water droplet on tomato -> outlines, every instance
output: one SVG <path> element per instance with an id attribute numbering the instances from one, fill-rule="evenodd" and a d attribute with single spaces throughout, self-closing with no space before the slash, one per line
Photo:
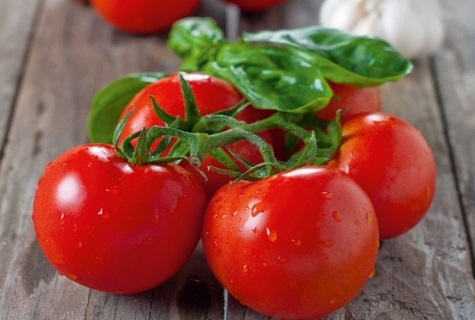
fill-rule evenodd
<path id="1" fill-rule="evenodd" d="M 235 210 L 232 214 L 232 216 L 236 216 L 238 212 L 236 211 Z"/>
<path id="2" fill-rule="evenodd" d="M 101 208 L 98 212 L 97 214 L 100 215 L 104 214 L 103 213 L 103 208 Z"/>
<path id="3" fill-rule="evenodd" d="M 337 210 L 335 210 L 332 214 L 334 219 L 336 222 L 340 222 L 342 221 L 342 217 L 340 212 Z"/>
<path id="4" fill-rule="evenodd" d="M 257 231 L 257 227 L 255 226 L 251 228 L 251 231 L 254 233 L 258 232 Z"/>
<path id="5" fill-rule="evenodd" d="M 329 200 L 332 199 L 333 194 L 331 192 L 325 191 L 320 194 L 324 197 L 324 198 Z"/>
<path id="6" fill-rule="evenodd" d="M 217 245 L 218 247 L 221 240 L 221 236 L 220 235 L 216 235 L 213 239 L 213 245 L 217 247 Z"/>
<path id="7" fill-rule="evenodd" d="M 267 238 L 270 242 L 275 242 L 277 239 L 277 232 L 274 230 L 269 229 L 271 228 L 266 228 L 266 232 Z"/>
<path id="8" fill-rule="evenodd" d="M 292 239 L 292 243 L 296 246 L 300 246 L 301 244 L 301 240 L 299 239 Z"/>
<path id="9" fill-rule="evenodd" d="M 371 279 L 372 278 L 375 276 L 375 268 L 373 268 L 368 277 L 369 278 Z"/>
<path id="10" fill-rule="evenodd" d="M 61 213 L 60 220 L 60 225 L 64 225 L 65 223 L 65 219 L 64 221 L 65 215 L 64 213 Z"/>
<path id="11" fill-rule="evenodd" d="M 288 259 L 284 256 L 279 256 L 278 255 L 277 260 L 279 263 L 283 263 L 287 262 Z"/>
<path id="12" fill-rule="evenodd" d="M 257 203 L 252 206 L 251 213 L 252 217 L 254 217 L 263 212 L 267 209 L 267 205 L 263 202 L 259 202 L 261 203 Z"/>
<path id="13" fill-rule="evenodd" d="M 71 273 L 67 275 L 67 277 L 73 280 L 79 279 L 78 278 L 78 276 L 72 273 Z"/>
<path id="14" fill-rule="evenodd" d="M 228 216 L 226 214 L 222 214 L 221 217 L 221 219 L 224 219 Z"/>
<path id="15" fill-rule="evenodd" d="M 84 245 L 83 244 L 82 242 L 78 242 L 77 247 L 80 248 Z"/>
<path id="16" fill-rule="evenodd" d="M 373 215 L 369 212 L 367 212 L 366 215 L 366 221 L 367 223 L 371 223 L 373 220 Z"/>
<path id="17" fill-rule="evenodd" d="M 214 219 L 218 218 L 218 214 L 214 214 L 213 217 Z"/>
<path id="18" fill-rule="evenodd" d="M 246 273 L 249 271 L 249 266 L 246 264 L 242 266 L 242 271 Z"/>

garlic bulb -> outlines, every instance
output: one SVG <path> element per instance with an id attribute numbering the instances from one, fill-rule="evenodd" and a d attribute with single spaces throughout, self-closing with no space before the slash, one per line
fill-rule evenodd
<path id="1" fill-rule="evenodd" d="M 358 34 L 374 35 L 388 41 L 391 45 L 408 59 L 427 56 L 435 52 L 442 44 L 444 32 L 441 9 L 437 0 L 326 0 L 322 5 L 320 12 L 320 22 L 322 26 L 339 29 Z"/>

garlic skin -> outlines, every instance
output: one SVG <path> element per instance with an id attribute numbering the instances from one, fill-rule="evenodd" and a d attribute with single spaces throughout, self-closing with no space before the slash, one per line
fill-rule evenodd
<path id="1" fill-rule="evenodd" d="M 320 14 L 320 22 L 322 26 L 339 29 L 356 34 L 377 36 L 387 41 L 397 50 L 408 59 L 413 59 L 431 55 L 442 45 L 444 33 L 441 8 L 438 0 L 325 0 L 321 7 Z"/>

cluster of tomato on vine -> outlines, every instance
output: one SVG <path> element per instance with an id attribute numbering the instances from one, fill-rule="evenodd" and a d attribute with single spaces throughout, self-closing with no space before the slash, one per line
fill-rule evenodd
<path id="1" fill-rule="evenodd" d="M 335 30 L 316 27 L 245 34 L 240 40 L 229 44 L 211 19 L 189 18 L 174 24 L 168 45 L 183 61 L 182 72 L 134 74 L 115 81 L 97 93 L 88 121 L 91 143 L 70 149 L 49 164 L 39 182 L 34 204 L 33 220 L 38 241 L 50 262 L 60 273 L 85 286 L 103 291 L 129 294 L 151 289 L 173 276 L 189 259 L 201 239 L 209 267 L 220 283 L 243 304 L 261 313 L 278 318 L 308 318 L 325 316 L 350 302 L 373 275 L 380 241 L 400 236 L 415 226 L 429 209 L 435 189 L 435 163 L 430 148 L 419 131 L 401 118 L 382 112 L 378 84 L 399 79 L 411 70 L 412 65 L 382 40 L 353 36 Z"/>

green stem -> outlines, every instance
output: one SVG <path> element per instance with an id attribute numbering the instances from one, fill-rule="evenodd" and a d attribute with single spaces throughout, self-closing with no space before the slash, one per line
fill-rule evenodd
<path id="1" fill-rule="evenodd" d="M 239 121 L 234 118 L 218 115 L 211 115 L 205 116 L 194 126 L 193 131 L 198 132 L 203 132 L 206 128 L 218 125 L 222 127 L 228 126 L 232 128 L 241 128 L 241 129 L 252 133 L 256 133 L 272 129 L 281 128 L 293 134 L 304 141 L 310 139 L 311 133 L 294 123 L 291 119 L 293 116 L 288 114 L 284 114 L 277 112 L 269 117 L 249 124 L 243 121 Z"/>
<path id="2" fill-rule="evenodd" d="M 131 135 L 124 140 L 120 149 L 120 155 L 132 164 L 139 165 L 149 163 L 163 163 L 176 161 L 188 157 L 184 154 L 175 156 L 163 157 L 155 151 L 149 152 L 154 142 L 160 139 L 169 141 L 168 146 L 173 143 L 177 143 L 176 138 L 188 145 L 189 155 L 189 159 L 192 164 L 199 166 L 206 155 L 208 155 L 212 150 L 235 143 L 239 141 L 246 140 L 256 145 L 261 153 L 265 163 L 269 163 L 268 170 L 269 175 L 284 169 L 274 155 L 272 146 L 260 137 L 239 127 L 213 134 L 201 133 L 192 133 L 169 127 L 153 126 L 151 128 L 142 130 Z M 135 149 L 132 145 L 132 140 L 138 138 Z M 159 149 L 165 150 L 166 149 L 162 144 Z M 227 119 L 232 119 L 231 117 L 223 116 Z M 233 119 L 227 122 L 234 122 Z"/>

